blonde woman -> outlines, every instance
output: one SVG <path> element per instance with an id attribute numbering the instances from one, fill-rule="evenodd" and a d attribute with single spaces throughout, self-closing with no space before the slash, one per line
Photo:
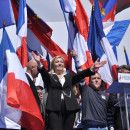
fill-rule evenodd
<path id="1" fill-rule="evenodd" d="M 93 67 L 90 68 L 82 71 L 76 74 L 69 73 L 67 74 L 64 69 L 64 58 L 60 56 L 57 56 L 52 59 L 51 64 L 50 72 L 48 73 L 44 67 L 44 66 L 38 68 L 40 69 L 38 69 L 42 76 L 44 82 L 47 87 L 48 91 L 48 96 L 47 100 L 46 109 L 48 114 L 49 126 L 50 130 L 73 130 L 73 126 L 75 119 L 75 113 L 80 110 L 80 107 L 76 100 L 75 94 L 74 94 L 72 86 L 74 85 L 86 77 L 94 74 L 95 68 L 98 68 L 102 66 L 106 63 L 105 61 L 101 62 L 96 61 Z M 38 63 L 39 65 L 40 63 L 40 56 L 34 55 L 36 54 L 32 52 L 33 56 Z"/>

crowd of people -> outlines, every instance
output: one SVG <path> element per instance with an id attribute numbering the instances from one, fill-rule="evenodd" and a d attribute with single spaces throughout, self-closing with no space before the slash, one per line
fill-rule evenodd
<path id="1" fill-rule="evenodd" d="M 67 73 L 64 68 L 64 58 L 60 56 L 57 56 L 52 59 L 49 73 L 45 68 L 44 65 L 40 63 L 40 59 L 39 52 L 37 56 L 33 51 L 32 54 L 34 59 L 30 60 L 27 65 L 26 76 L 29 82 L 31 89 L 33 93 L 42 115 L 45 125 L 45 130 L 102 130 L 128 130 L 122 124 L 122 120 L 120 111 L 120 107 L 114 105 L 119 101 L 119 97 L 122 94 L 109 94 L 105 93 L 102 89 L 102 80 L 100 74 L 96 71 L 99 67 L 103 67 L 106 61 L 98 62 L 98 58 L 95 62 L 93 66 L 85 70 L 82 70 L 76 53 L 73 49 L 71 55 L 76 58 L 76 67 L 77 73 Z M 35 86 L 35 82 L 39 72 L 40 73 L 46 88 L 43 88 L 43 86 Z M 117 72 L 124 73 L 130 73 L 130 67 L 126 65 L 118 67 Z M 86 84 L 85 77 L 89 77 L 89 85 Z M 25 129 L 24 127 L 20 129 Z"/>

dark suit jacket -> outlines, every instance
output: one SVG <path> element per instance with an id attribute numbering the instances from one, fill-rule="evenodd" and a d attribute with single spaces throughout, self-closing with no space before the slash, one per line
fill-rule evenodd
<path id="1" fill-rule="evenodd" d="M 26 74 L 26 76 L 28 80 L 30 86 L 35 98 L 37 103 L 40 109 L 40 100 L 38 96 L 38 95 L 35 85 L 29 76 L 29 75 Z"/>
<path id="2" fill-rule="evenodd" d="M 48 91 L 48 96 L 47 100 L 46 109 L 50 111 L 60 111 L 61 107 L 61 93 L 63 93 L 66 107 L 67 111 L 77 111 L 81 108 L 80 107 L 77 102 L 76 99 L 75 94 L 74 94 L 72 86 L 77 83 L 85 77 L 94 74 L 94 73 L 89 70 L 91 69 L 84 70 L 78 73 L 79 74 L 74 74 L 70 73 L 65 75 L 64 78 L 65 76 L 65 82 L 63 86 L 63 88 L 56 74 L 49 74 L 44 67 L 40 68 L 39 67 L 39 72 L 40 72 L 44 82 L 47 87 Z"/>

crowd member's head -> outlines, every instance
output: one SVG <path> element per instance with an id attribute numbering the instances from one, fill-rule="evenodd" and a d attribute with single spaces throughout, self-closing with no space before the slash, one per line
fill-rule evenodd
<path id="1" fill-rule="evenodd" d="M 40 86 L 36 86 L 37 91 L 40 101 L 42 101 L 43 97 L 42 92 L 43 88 Z"/>
<path id="2" fill-rule="evenodd" d="M 54 73 L 58 74 L 65 73 L 64 66 L 64 62 L 65 62 L 63 57 L 61 56 L 57 56 L 53 58 L 51 62 L 50 71 L 51 74 Z"/>
<path id="3" fill-rule="evenodd" d="M 126 65 L 122 65 L 117 68 L 117 73 L 130 73 L 130 66 Z"/>
<path id="4" fill-rule="evenodd" d="M 38 75 L 38 68 L 37 70 L 38 65 L 36 61 L 36 60 L 33 59 L 29 61 L 27 65 L 27 69 L 26 72 L 30 74 L 33 78 L 36 78 Z"/>
<path id="5" fill-rule="evenodd" d="M 95 75 L 90 76 L 89 78 L 89 82 L 91 87 L 96 90 L 100 90 L 101 89 L 101 85 L 102 81 L 100 74 L 97 72 L 96 71 Z"/>

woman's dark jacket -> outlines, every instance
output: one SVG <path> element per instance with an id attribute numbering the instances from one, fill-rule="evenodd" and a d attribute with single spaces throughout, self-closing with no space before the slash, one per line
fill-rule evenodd
<path id="1" fill-rule="evenodd" d="M 56 74 L 49 74 L 44 67 L 38 69 L 41 74 L 42 78 L 44 82 L 47 87 L 48 91 L 48 97 L 46 107 L 47 110 L 52 111 L 60 111 L 61 107 L 61 93 L 63 93 L 66 107 L 67 112 L 68 111 L 77 111 L 81 108 L 80 107 L 77 102 L 76 99 L 75 94 L 74 96 L 73 88 L 72 86 L 74 85 L 83 79 L 83 78 L 94 74 L 90 69 L 87 69 L 80 72 L 76 74 L 69 73 L 69 74 L 64 75 L 65 79 L 65 82 L 63 86 L 61 84 L 59 81 L 59 80 Z"/>

